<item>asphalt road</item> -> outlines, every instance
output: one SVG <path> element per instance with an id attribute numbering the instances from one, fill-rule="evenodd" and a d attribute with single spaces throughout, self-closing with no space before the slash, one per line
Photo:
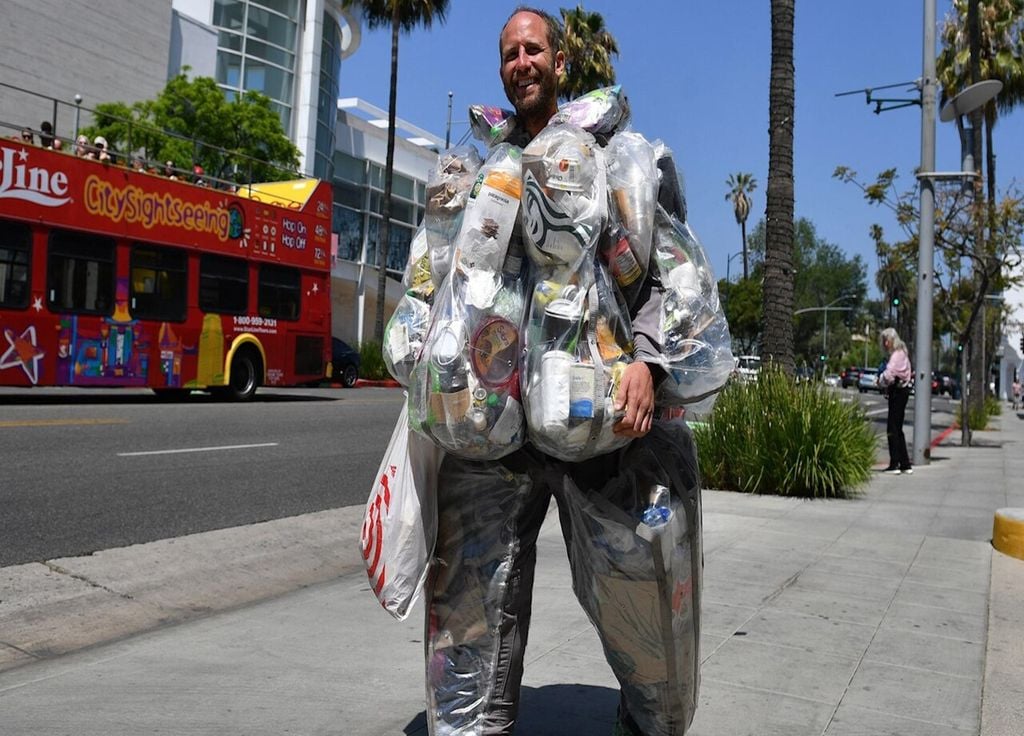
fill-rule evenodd
<path id="1" fill-rule="evenodd" d="M 98 391 L 67 389 L 0 390 L 0 566 L 86 554 L 100 550 L 364 503 L 404 397 L 397 388 L 261 390 L 249 404 L 220 402 L 198 393 L 183 403 L 161 403 L 147 390 Z"/>

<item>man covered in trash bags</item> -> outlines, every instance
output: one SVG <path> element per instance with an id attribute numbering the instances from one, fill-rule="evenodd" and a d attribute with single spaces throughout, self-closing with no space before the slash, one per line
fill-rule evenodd
<path id="1" fill-rule="evenodd" d="M 476 122 L 486 121 L 487 160 L 444 152 L 437 167 L 441 180 L 430 181 L 422 243 L 413 242 L 410 264 L 428 264 L 405 297 L 419 306 L 400 305 L 388 327 L 384 355 L 393 374 L 409 387 L 409 425 L 446 450 L 437 485 L 437 539 L 425 586 L 427 721 L 434 736 L 512 734 L 516 723 L 530 617 L 538 532 L 554 496 L 571 566 L 574 592 L 599 633 L 607 660 L 622 688 L 614 734 L 665 736 L 683 734 L 693 718 L 699 680 L 700 506 L 695 447 L 684 423 L 655 419 L 655 403 L 669 384 L 694 399 L 720 389 L 731 367 L 728 332 L 702 247 L 690 236 L 670 154 L 622 128 L 629 115 L 625 97 L 612 87 L 558 108 L 556 83 L 565 65 L 559 23 L 545 12 L 520 6 L 500 33 L 500 76 L 514 115 L 488 108 L 476 108 Z M 458 202 L 465 209 L 448 221 L 445 208 Z M 426 282 L 430 305 L 415 298 Z"/>

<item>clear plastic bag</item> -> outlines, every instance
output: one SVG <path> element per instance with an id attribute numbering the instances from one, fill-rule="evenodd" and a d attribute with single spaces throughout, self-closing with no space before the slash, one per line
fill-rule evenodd
<path id="1" fill-rule="evenodd" d="M 610 459 L 606 481 L 594 487 L 579 487 L 579 479 L 565 479 L 565 490 L 573 528 L 571 560 L 575 593 L 599 634 L 608 661 L 620 683 L 622 697 L 633 720 L 649 736 L 676 736 L 687 731 L 696 709 L 700 680 L 700 618 L 702 570 L 700 490 L 695 446 L 688 429 L 680 422 L 657 422 L 650 433 Z"/>
<path id="2" fill-rule="evenodd" d="M 447 150 L 440 154 L 437 164 L 428 177 L 426 192 L 427 200 L 424 215 L 424 222 L 429 250 L 431 274 L 435 287 L 439 286 L 451 268 L 454 242 L 461 226 L 463 213 L 482 161 L 474 146 L 459 146 Z"/>
<path id="3" fill-rule="evenodd" d="M 576 126 L 596 135 L 609 135 L 625 127 L 629 121 L 630 115 L 628 100 L 620 85 L 614 85 L 593 90 L 562 105 L 550 121 L 549 125 L 564 123 Z"/>
<path id="4" fill-rule="evenodd" d="M 525 442 L 525 418 L 520 400 L 519 373 L 520 338 L 525 310 L 524 283 L 521 277 L 521 251 L 516 223 L 518 219 L 521 151 L 508 144 L 498 144 L 479 169 L 454 246 L 454 266 L 436 293 L 425 343 L 410 377 L 410 424 L 454 455 L 471 459 L 497 459 L 515 450 Z"/>
<path id="5" fill-rule="evenodd" d="M 592 135 L 572 125 L 549 125 L 523 150 L 522 222 L 524 242 L 531 259 L 541 268 L 562 268 L 569 271 L 576 270 L 588 259 L 603 227 L 607 213 L 606 190 L 603 160 Z"/>
<path id="6" fill-rule="evenodd" d="M 504 142 L 517 128 L 517 122 L 514 112 L 493 106 L 475 104 L 470 106 L 468 110 L 471 130 L 475 138 L 483 142 L 489 147 Z"/>
<path id="7" fill-rule="evenodd" d="M 385 328 L 382 354 L 389 373 L 403 386 L 408 386 L 412 368 L 419 353 L 429 324 L 429 314 L 434 292 L 434 287 L 430 272 L 430 264 L 425 227 L 421 226 L 414 237 L 410 246 L 410 253 L 403 279 L 406 290 Z"/>
<path id="8" fill-rule="evenodd" d="M 720 390 L 725 384 L 734 366 L 729 328 L 719 297 L 716 281 L 703 247 L 687 223 L 683 223 L 671 216 L 659 204 L 655 215 L 654 255 L 664 290 L 658 338 L 662 346 L 661 362 L 669 376 L 660 386 L 657 399 L 663 405 L 697 402 Z"/>
<path id="9" fill-rule="evenodd" d="M 599 248 L 602 259 L 629 303 L 635 296 L 646 275 L 650 258 L 657 198 L 658 174 L 655 149 L 642 135 L 624 130 L 611 138 L 605 150 L 607 163 L 607 180 L 609 196 L 609 226 Z"/>

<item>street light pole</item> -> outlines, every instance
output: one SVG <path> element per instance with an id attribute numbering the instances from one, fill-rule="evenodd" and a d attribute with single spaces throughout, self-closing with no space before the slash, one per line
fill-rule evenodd
<path id="1" fill-rule="evenodd" d="M 931 347 L 933 326 L 934 212 L 934 179 L 923 176 L 920 180 L 920 220 L 919 233 L 917 318 L 915 348 L 915 394 L 913 436 L 913 465 L 924 465 L 930 461 L 931 410 Z M 935 171 L 935 111 L 936 79 L 935 30 L 935 0 L 924 0 L 923 39 L 923 61 L 921 87 L 921 172 Z"/>

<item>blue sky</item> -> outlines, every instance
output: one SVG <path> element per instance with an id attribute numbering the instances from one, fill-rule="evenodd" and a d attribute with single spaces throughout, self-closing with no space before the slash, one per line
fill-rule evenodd
<path id="1" fill-rule="evenodd" d="M 747 230 L 763 218 L 768 169 L 768 97 L 770 62 L 770 4 L 768 0 L 721 2 L 587 0 L 585 10 L 600 12 L 619 45 L 615 73 L 630 99 L 634 129 L 652 140 L 660 138 L 671 148 L 684 175 L 691 223 L 709 253 L 717 276 L 725 277 L 727 258 L 741 249 L 740 231 L 725 197 L 729 173 L 750 172 L 758 179 Z M 868 205 L 854 186 L 831 178 L 836 165 L 850 166 L 865 179 L 894 166 L 907 188 L 913 184 L 913 169 L 920 164 L 921 113 L 917 105 L 876 115 L 863 94 L 839 97 L 835 93 L 917 80 L 922 75 L 923 0 L 861 0 L 857 3 L 799 0 L 796 6 L 795 212 L 813 222 L 820 237 L 865 261 L 873 294 L 876 259 L 868 227 L 879 222 L 895 237 L 893 221 L 885 210 Z M 446 23 L 400 37 L 398 116 L 444 138 L 449 91 L 453 92 L 452 141 L 466 133 L 466 107 L 475 102 L 509 107 L 499 83 L 497 37 L 515 3 L 489 0 L 451 0 Z M 361 48 L 341 65 L 341 94 L 387 107 L 391 32 L 363 30 Z M 994 132 L 999 186 L 1002 190 L 1024 172 L 1024 112 L 1002 117 Z M 959 169 L 959 144 L 955 125 L 936 122 L 936 170 Z M 557 15 L 560 7 L 573 7 L 572 1 L 532 3 Z M 910 98 L 910 86 L 877 92 L 887 97 Z M 940 25 L 949 8 L 948 0 L 938 0 L 937 20 Z M 738 256 L 729 267 L 733 278 L 743 269 Z"/>

